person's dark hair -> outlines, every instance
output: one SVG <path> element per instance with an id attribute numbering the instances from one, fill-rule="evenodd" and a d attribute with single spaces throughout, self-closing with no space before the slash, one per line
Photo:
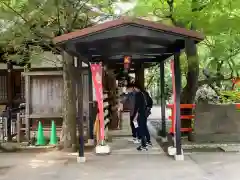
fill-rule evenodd
<path id="1" fill-rule="evenodd" d="M 135 83 L 134 86 L 136 88 L 140 90 L 142 90 L 142 88 L 140 84 L 139 83 Z"/>
<path id="2" fill-rule="evenodd" d="M 128 83 L 126 87 L 129 88 L 133 88 L 134 86 L 134 84 L 132 83 Z"/>

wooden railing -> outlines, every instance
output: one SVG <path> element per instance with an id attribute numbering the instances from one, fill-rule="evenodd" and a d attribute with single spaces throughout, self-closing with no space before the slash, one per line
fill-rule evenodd
<path id="1" fill-rule="evenodd" d="M 172 122 L 171 125 L 169 132 L 171 133 L 175 133 L 175 117 L 174 104 L 169 104 L 168 106 L 167 104 L 167 109 L 168 107 L 171 111 L 171 116 L 170 114 L 169 118 L 171 121 Z M 194 109 L 196 105 L 194 104 L 181 104 L 180 106 L 180 110 L 186 109 L 190 109 L 192 110 Z M 186 120 L 191 121 L 195 118 L 195 115 L 191 114 L 192 115 L 181 115 L 180 119 L 182 120 Z M 191 127 L 189 128 L 181 128 L 181 132 L 192 132 L 193 130 L 193 128 Z"/>

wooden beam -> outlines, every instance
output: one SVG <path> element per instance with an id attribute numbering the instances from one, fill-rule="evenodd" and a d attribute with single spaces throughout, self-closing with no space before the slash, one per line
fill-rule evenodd
<path id="1" fill-rule="evenodd" d="M 23 77 L 24 76 L 55 76 L 53 75 L 58 76 L 62 76 L 63 74 L 63 72 L 61 71 L 31 71 L 27 72 L 23 72 L 21 73 Z"/>

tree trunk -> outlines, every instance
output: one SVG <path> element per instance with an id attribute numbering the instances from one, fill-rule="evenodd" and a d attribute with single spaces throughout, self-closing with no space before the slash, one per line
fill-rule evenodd
<path id="1" fill-rule="evenodd" d="M 75 151 L 76 145 L 76 95 L 75 88 L 76 88 L 73 77 L 72 72 L 74 68 L 73 63 L 73 57 L 68 54 L 65 51 L 63 54 L 63 84 L 64 82 L 63 89 L 63 121 L 61 134 L 60 139 L 60 146 L 62 146 L 63 150 L 70 151 Z"/>
<path id="2" fill-rule="evenodd" d="M 199 67 L 199 60 L 197 54 L 197 49 L 196 45 L 193 40 L 188 39 L 185 43 L 185 49 L 187 57 L 188 68 L 187 77 L 187 83 L 182 92 L 181 99 L 181 103 L 186 104 L 192 104 L 194 101 L 197 89 L 198 89 L 198 85 Z"/>
<path id="3" fill-rule="evenodd" d="M 197 88 L 198 90 L 198 86 L 199 66 L 199 60 L 197 54 L 197 49 L 196 45 L 193 40 L 188 39 L 185 43 L 185 49 L 187 57 L 188 66 L 187 79 L 187 83 L 182 92 L 181 97 L 181 104 L 193 104 L 195 99 Z M 189 128 L 193 125 L 192 124 L 190 120 L 184 120 L 183 118 L 182 123 L 182 128 Z M 190 109 L 183 109 L 185 110 L 181 110 L 181 114 L 184 115 L 190 115 L 192 114 L 192 110 Z"/>

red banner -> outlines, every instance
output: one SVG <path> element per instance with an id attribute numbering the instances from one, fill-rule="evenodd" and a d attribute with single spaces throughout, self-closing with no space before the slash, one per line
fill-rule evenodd
<path id="1" fill-rule="evenodd" d="M 103 99 L 103 95 L 102 78 L 102 65 L 100 64 L 92 64 L 90 65 L 92 74 L 92 78 L 94 85 L 95 89 L 96 97 L 98 104 L 99 115 L 100 133 L 100 141 L 103 141 L 104 139 L 104 114 Z"/>

